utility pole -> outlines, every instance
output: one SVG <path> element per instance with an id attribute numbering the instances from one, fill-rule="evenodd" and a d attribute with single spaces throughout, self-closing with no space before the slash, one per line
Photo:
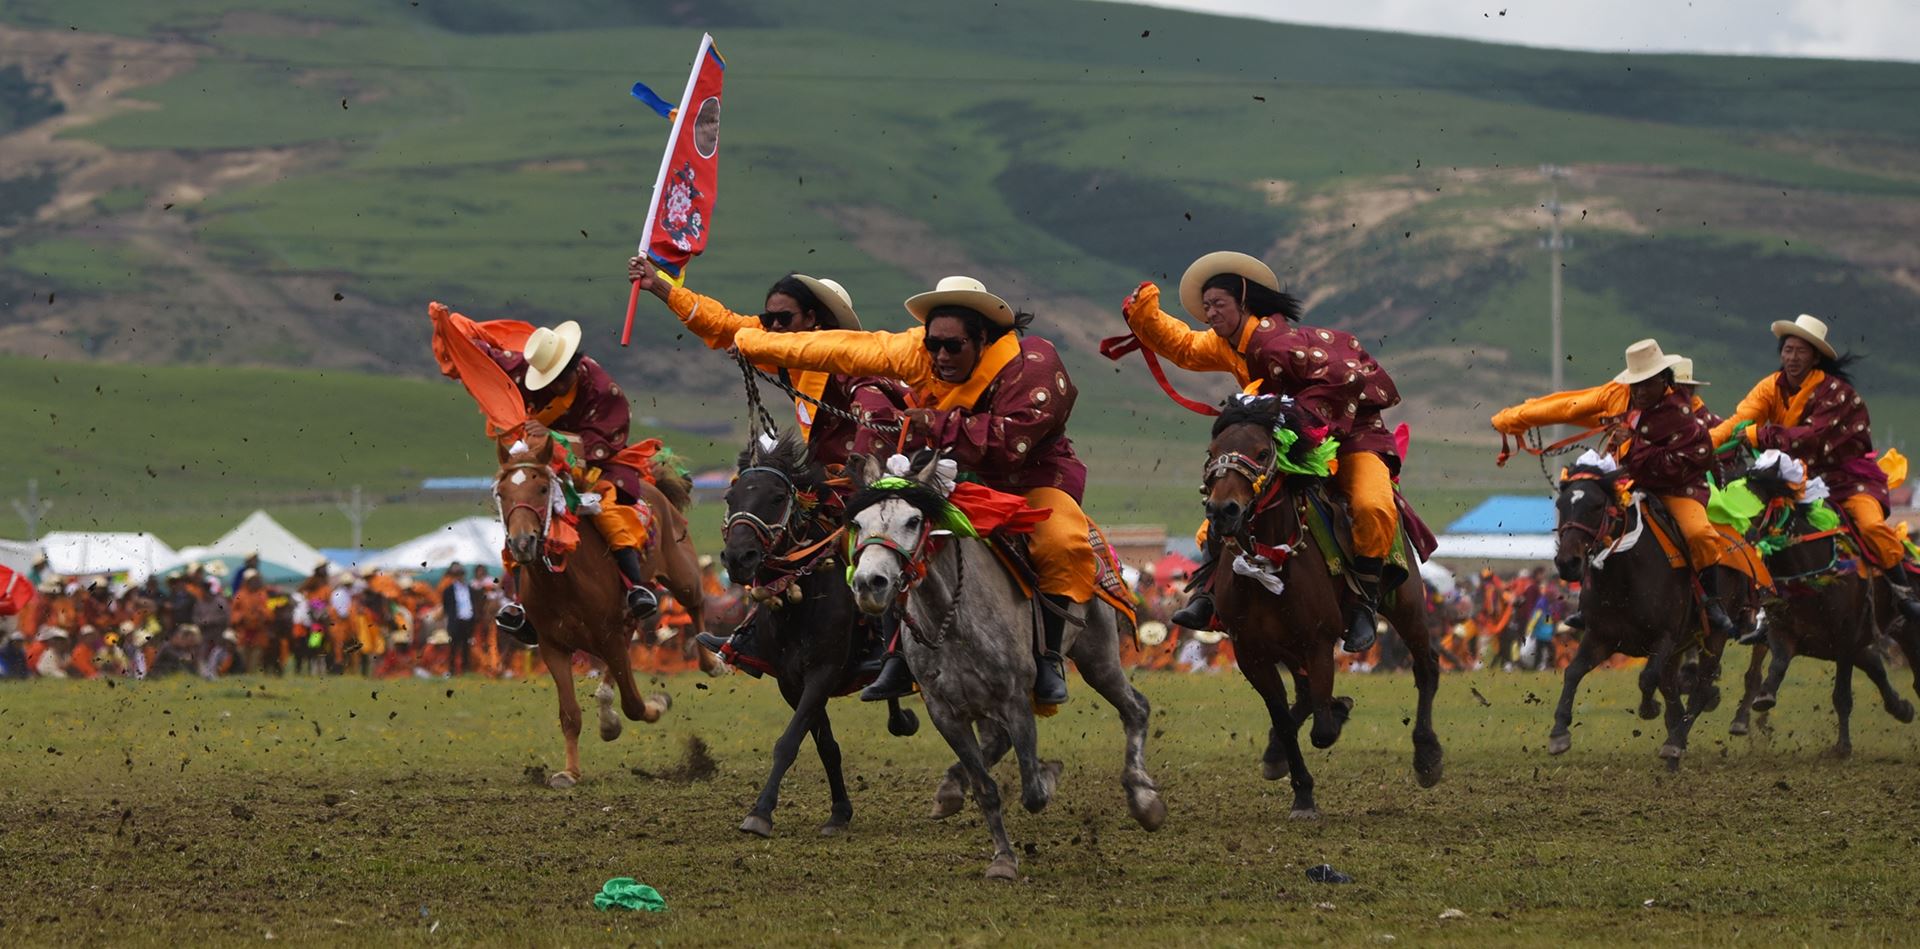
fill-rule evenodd
<path id="1" fill-rule="evenodd" d="M 23 519 L 26 525 L 28 534 L 27 540 L 31 543 L 38 540 L 38 526 L 40 521 L 50 510 L 53 505 L 53 501 L 41 499 L 38 494 L 37 479 L 29 479 L 27 486 L 27 496 L 24 501 L 17 499 L 11 501 L 13 508 Z"/>
<path id="2" fill-rule="evenodd" d="M 1551 390 L 1557 392 L 1564 391 L 1564 349 L 1562 315 L 1562 251 L 1571 244 L 1563 237 L 1561 223 L 1563 208 L 1559 200 L 1559 182 L 1567 176 L 1567 168 L 1555 165 L 1541 165 L 1541 173 L 1549 179 L 1551 195 L 1546 205 L 1550 218 L 1550 235 L 1544 246 L 1550 250 L 1550 326 Z"/>
<path id="3" fill-rule="evenodd" d="M 351 490 L 350 500 L 343 502 L 336 502 L 336 505 L 348 519 L 351 525 L 352 548 L 358 553 L 362 548 L 364 523 L 376 505 L 364 500 L 361 486 L 355 485 Z"/>

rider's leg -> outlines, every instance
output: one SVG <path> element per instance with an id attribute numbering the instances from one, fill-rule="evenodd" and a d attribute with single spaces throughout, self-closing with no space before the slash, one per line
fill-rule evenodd
<path id="1" fill-rule="evenodd" d="M 1089 524 L 1083 511 L 1074 499 L 1058 489 L 1048 487 L 1031 490 L 1026 496 L 1030 506 L 1051 511 L 1049 518 L 1036 524 L 1030 547 L 1038 578 L 1039 591 L 1060 611 L 1068 610 L 1074 604 L 1088 603 L 1094 596 L 1096 566 L 1089 536 Z M 1066 619 L 1054 610 L 1042 610 L 1044 645 L 1036 661 L 1035 702 L 1059 705 L 1068 699 L 1062 651 Z"/>
<path id="2" fill-rule="evenodd" d="M 1909 572 L 1907 551 L 1896 529 L 1886 521 L 1886 515 L 1878 500 L 1870 495 L 1862 493 L 1847 497 L 1841 503 L 1855 530 L 1869 549 L 1864 554 L 1882 570 L 1889 581 L 1898 609 L 1909 622 L 1920 622 L 1920 596 L 1916 595 L 1912 577 Z"/>
<path id="3" fill-rule="evenodd" d="M 518 597 L 518 569 L 510 565 L 503 573 L 502 580 L 503 604 L 497 612 L 495 619 L 497 628 L 525 645 L 533 646 L 538 644 L 538 633 L 526 616 Z"/>
<path id="4" fill-rule="evenodd" d="M 648 584 L 650 578 L 644 575 L 639 551 L 646 547 L 652 527 L 652 513 L 642 504 L 619 504 L 612 483 L 604 481 L 596 487 L 601 495 L 600 511 L 591 515 L 595 524 L 613 553 L 613 559 L 630 586 L 625 597 L 629 615 L 641 622 L 649 622 L 658 615 L 658 600 Z"/>
<path id="5" fill-rule="evenodd" d="M 1203 562 L 1195 572 L 1194 582 L 1198 584 L 1188 602 L 1169 618 L 1174 625 L 1191 630 L 1212 629 L 1216 624 L 1214 601 L 1212 591 L 1212 571 L 1217 568 L 1216 559 L 1219 554 L 1218 546 L 1209 535 L 1208 525 L 1203 523 L 1196 534 L 1196 542 L 1203 553 Z"/>
<path id="6" fill-rule="evenodd" d="M 1703 504 L 1689 497 L 1667 496 L 1661 500 L 1683 534 L 1687 548 L 1689 564 L 1700 579 L 1708 624 L 1716 632 L 1736 639 L 1739 634 L 1718 598 L 1717 566 L 1727 541 L 1713 528 Z"/>
<path id="7" fill-rule="evenodd" d="M 1349 569 L 1357 591 L 1347 610 L 1347 630 L 1343 646 L 1349 652 L 1361 652 L 1373 646 L 1382 572 L 1398 538 L 1399 523 L 1390 470 L 1382 457 L 1375 452 L 1357 451 L 1339 455 L 1335 483 L 1347 499 L 1352 518 L 1355 558 Z"/>
<path id="8" fill-rule="evenodd" d="M 875 679 L 860 694 L 861 701 L 880 701 L 904 697 L 912 694 L 915 681 L 901 651 L 900 636 L 901 625 L 899 606 L 888 608 L 879 621 L 880 637 L 886 648 L 884 661 Z"/>

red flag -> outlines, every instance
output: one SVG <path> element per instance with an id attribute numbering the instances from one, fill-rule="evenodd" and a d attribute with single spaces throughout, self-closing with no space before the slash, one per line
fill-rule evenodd
<path id="1" fill-rule="evenodd" d="M 489 437 L 497 438 L 524 425 L 528 417 L 519 388 L 501 367 L 476 344 L 477 339 L 507 351 L 519 352 L 533 328 L 527 323 L 506 320 L 477 322 L 450 310 L 439 302 L 431 302 L 428 311 L 433 324 L 433 353 L 443 374 L 461 382 L 473 397 L 487 422 Z"/>
<path id="2" fill-rule="evenodd" d="M 719 125 L 725 64 L 709 35 L 704 35 L 679 106 L 672 112 L 673 125 L 654 187 L 639 253 L 676 282 L 682 279 L 686 265 L 704 250 L 710 234 L 717 191 Z M 632 290 L 621 345 L 629 342 L 638 286 Z M 663 106 L 649 93 L 642 98 Z M 636 85 L 636 97 L 643 87 Z"/>
<path id="3" fill-rule="evenodd" d="M 24 577 L 4 566 L 0 566 L 0 616 L 14 615 L 22 611 L 35 595 L 33 585 Z"/>

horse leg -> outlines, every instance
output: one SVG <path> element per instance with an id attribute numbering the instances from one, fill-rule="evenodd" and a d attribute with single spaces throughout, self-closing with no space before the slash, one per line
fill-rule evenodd
<path id="1" fill-rule="evenodd" d="M 1755 711 L 1763 713 L 1769 712 L 1777 703 L 1777 694 L 1793 656 L 1793 645 L 1782 636 L 1779 640 L 1770 640 L 1769 647 L 1771 654 L 1768 672 L 1752 702 L 1752 707 Z"/>
<path id="2" fill-rule="evenodd" d="M 1549 737 L 1548 752 L 1553 755 L 1563 754 L 1571 748 L 1570 728 L 1572 721 L 1573 707 L 1579 686 L 1587 673 L 1613 653 L 1611 648 L 1602 644 L 1600 637 L 1589 632 L 1583 639 L 1563 675 L 1563 689 L 1554 713 L 1554 723 Z"/>
<path id="3" fill-rule="evenodd" d="M 963 808 L 967 783 L 967 774 L 962 763 L 957 760 L 946 771 L 940 784 L 936 789 L 933 808 L 929 814 L 930 819 L 941 820 L 954 815 Z M 1004 730 L 989 725 L 983 728 L 982 760 L 988 769 L 993 769 L 1012 746 L 1012 740 Z"/>
<path id="4" fill-rule="evenodd" d="M 582 776 L 579 760 L 578 739 L 582 724 L 582 712 L 574 686 L 571 651 L 551 644 L 550 640 L 543 637 L 540 646 L 541 657 L 554 681 L 559 699 L 559 719 L 565 742 L 565 768 L 549 777 L 548 784 L 552 789 L 565 789 L 573 787 Z"/>
<path id="5" fill-rule="evenodd" d="M 1294 800 L 1290 817 L 1297 819 L 1316 819 L 1320 816 L 1313 794 L 1314 781 L 1307 768 L 1298 738 L 1298 728 L 1287 705 L 1286 687 L 1273 661 L 1248 660 L 1245 653 L 1235 655 L 1243 674 L 1265 702 L 1271 721 L 1269 744 L 1263 757 L 1263 776 L 1272 781 L 1281 775 L 1277 767 L 1283 753 L 1294 792 Z"/>
<path id="6" fill-rule="evenodd" d="M 1338 741 L 1354 703 L 1350 697 L 1333 697 L 1334 670 L 1333 643 L 1317 643 L 1314 653 L 1309 657 L 1307 675 L 1313 698 L 1313 725 L 1309 734 L 1311 742 L 1316 749 L 1328 749 Z"/>
<path id="7" fill-rule="evenodd" d="M 929 694 L 927 703 L 930 718 L 955 753 L 973 791 L 974 798 L 981 811 L 994 843 L 994 856 L 986 871 L 987 879 L 1015 881 L 1018 875 L 1018 861 L 1004 826 L 999 788 L 992 777 L 970 723 L 960 719 Z"/>
<path id="8" fill-rule="evenodd" d="M 1411 656 L 1413 676 L 1417 692 L 1417 709 L 1412 733 L 1413 765 L 1417 783 L 1424 788 L 1434 787 L 1442 778 L 1443 750 L 1433 726 L 1432 709 L 1440 678 L 1439 659 L 1425 624 L 1420 600 L 1421 586 L 1410 581 L 1411 589 L 1403 588 L 1397 602 L 1386 617 L 1396 630 L 1413 630 L 1413 635 L 1401 634 Z"/>
<path id="9" fill-rule="evenodd" d="M 1737 736 L 1748 734 L 1750 729 L 1750 715 L 1754 699 L 1762 681 L 1762 670 L 1767 660 L 1767 646 L 1762 643 L 1751 647 L 1749 663 L 1743 677 L 1743 694 L 1730 727 L 1730 734 Z"/>
<path id="10" fill-rule="evenodd" d="M 1662 650 L 1670 658 L 1660 673 L 1659 688 L 1665 702 L 1667 737 L 1659 752 L 1660 757 L 1665 760 L 1669 771 L 1677 771 L 1686 746 L 1692 716 L 1682 695 L 1681 662 L 1674 648 Z"/>
<path id="11" fill-rule="evenodd" d="M 1146 770 L 1144 749 L 1147 739 L 1150 720 L 1150 703 L 1127 679 L 1118 659 L 1117 649 L 1101 649 L 1084 639 L 1075 643 L 1072 656 L 1083 680 L 1112 705 L 1119 714 L 1125 733 L 1124 763 L 1121 779 L 1131 815 L 1145 830 L 1154 831 L 1164 824 L 1167 811 L 1154 780 Z"/>
<path id="12" fill-rule="evenodd" d="M 829 691 L 822 681 L 826 676 L 813 674 L 801 685 L 797 696 L 790 693 L 784 682 L 782 688 L 793 710 L 788 725 L 774 744 L 771 771 L 751 811 L 738 828 L 742 832 L 764 837 L 771 837 L 773 812 L 777 804 L 779 789 L 784 775 L 794 762 L 801 744 L 823 714 Z"/>
<path id="13" fill-rule="evenodd" d="M 813 733 L 814 743 L 827 776 L 831 799 L 830 819 L 818 830 L 822 836 L 837 836 L 845 831 L 853 815 L 853 808 L 843 773 L 841 750 L 833 734 L 828 712 L 823 706 Z"/>
<path id="14" fill-rule="evenodd" d="M 1835 676 L 1832 697 L 1832 701 L 1837 721 L 1837 739 L 1835 745 L 1825 753 L 1826 758 L 1843 759 L 1851 756 L 1850 718 L 1853 705 L 1852 685 L 1854 662 L 1854 655 L 1842 653 L 1835 661 Z"/>
<path id="15" fill-rule="evenodd" d="M 1642 720 L 1652 720 L 1661 714 L 1661 706 L 1655 695 L 1660 685 L 1660 679 L 1667 662 L 1670 645 L 1663 640 L 1648 657 L 1645 665 L 1638 676 L 1638 685 L 1641 692 L 1641 702 L 1637 713 Z"/>
<path id="16" fill-rule="evenodd" d="M 1867 675 L 1880 693 L 1885 711 L 1901 723 L 1911 723 L 1915 718 L 1914 706 L 1902 698 L 1892 683 L 1884 662 L 1875 645 L 1870 643 L 1858 650 L 1853 663 Z"/>
<path id="17" fill-rule="evenodd" d="M 606 671 L 600 691 L 608 693 L 610 698 L 612 692 L 607 683 L 618 690 L 621 712 L 628 719 L 650 723 L 656 722 L 671 705 L 671 698 L 666 693 L 657 693 L 643 698 L 634 679 L 630 654 L 626 649 L 613 646 L 604 660 Z M 620 719 L 612 716 L 610 704 L 602 704 L 602 738 L 611 741 L 620 734 Z M 607 735 L 609 720 L 612 724 L 612 736 Z"/>
<path id="18" fill-rule="evenodd" d="M 1036 726 L 1028 697 L 1022 694 L 1014 698 L 1002 713 L 1007 717 L 998 727 L 1010 742 L 1017 759 L 1022 780 L 1022 805 L 1030 813 L 1038 813 L 1046 808 L 1054 793 L 1063 763 L 1057 760 L 1042 761 L 1038 755 Z"/>

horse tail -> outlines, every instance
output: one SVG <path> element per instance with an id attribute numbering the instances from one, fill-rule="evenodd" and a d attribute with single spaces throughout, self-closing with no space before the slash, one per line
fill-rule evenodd
<path id="1" fill-rule="evenodd" d="M 692 501 L 692 480 L 680 457 L 667 448 L 663 447 L 652 457 L 652 480 L 673 508 L 684 513 Z"/>

